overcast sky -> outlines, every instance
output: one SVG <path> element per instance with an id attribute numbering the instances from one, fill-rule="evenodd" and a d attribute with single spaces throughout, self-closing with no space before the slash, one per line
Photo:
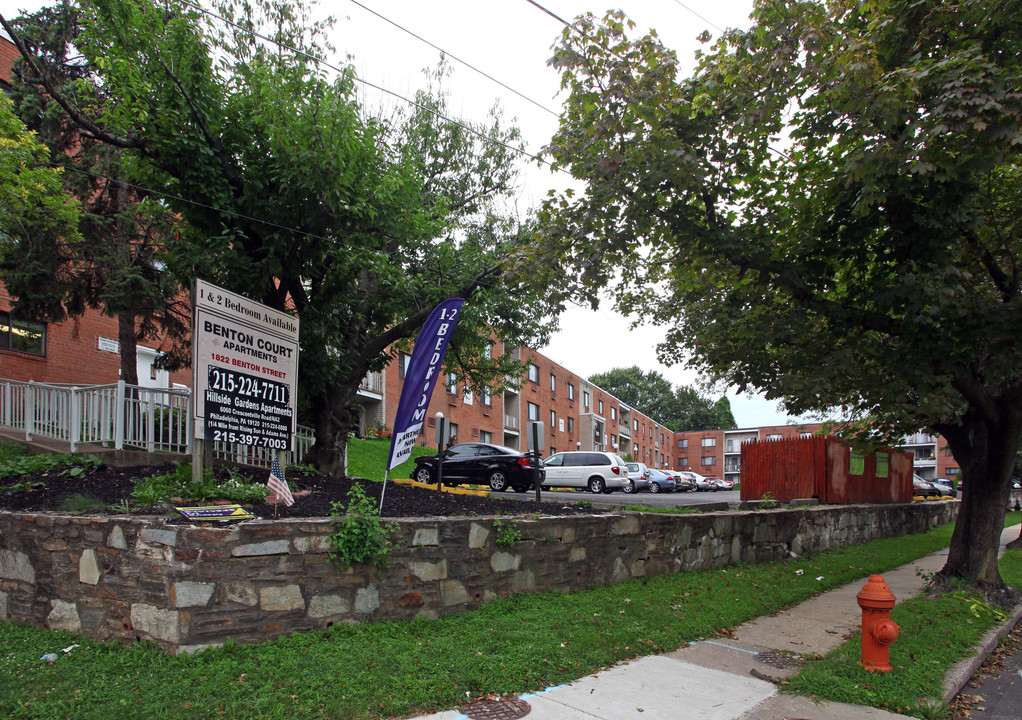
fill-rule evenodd
<path id="1" fill-rule="evenodd" d="M 667 46 L 676 49 L 684 73 L 694 68 L 693 54 L 700 44 L 695 38 L 706 29 L 716 37 L 723 28 L 747 26 L 752 0 L 625 0 L 597 4 L 575 0 L 545 0 L 539 3 L 548 13 L 526 0 L 433 0 L 337 0 L 321 5 L 320 17 L 329 11 L 337 21 L 330 38 L 340 64 L 348 55 L 360 79 L 362 100 L 370 107 L 395 107 L 411 96 L 425 84 L 424 69 L 436 67 L 442 48 L 448 55 L 452 73 L 446 85 L 450 92 L 450 108 L 453 115 L 483 121 L 495 102 L 520 126 L 527 151 L 536 155 L 557 129 L 559 75 L 545 64 L 564 25 L 549 13 L 568 21 L 587 10 L 601 16 L 609 7 L 621 8 L 638 24 L 633 36 L 654 27 Z M 628 329 L 629 320 L 609 310 L 609 305 L 598 312 L 572 308 L 561 318 L 561 330 L 546 348 L 536 348 L 555 361 L 582 376 L 633 365 L 663 373 L 672 383 L 692 385 L 699 379 L 683 367 L 665 367 L 656 360 L 655 347 L 662 334 L 655 328 Z M 761 396 L 743 397 L 728 393 L 739 428 L 784 423 L 789 419 Z M 535 206 L 550 189 L 567 187 L 567 176 L 550 172 L 530 163 L 517 201 L 522 210 Z M 48 5 L 38 0 L 0 0 L 0 10 L 8 19 L 22 9 Z M 377 91 L 373 86 L 383 87 L 391 93 Z"/>

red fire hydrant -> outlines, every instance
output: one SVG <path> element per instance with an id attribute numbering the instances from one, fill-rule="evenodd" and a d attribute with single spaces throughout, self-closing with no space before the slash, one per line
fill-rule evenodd
<path id="1" fill-rule="evenodd" d="M 857 603 L 862 609 L 861 665 L 868 671 L 889 672 L 894 669 L 889 662 L 889 645 L 898 639 L 900 627 L 890 619 L 890 610 L 895 605 L 896 599 L 881 575 L 871 575 L 864 587 L 857 595 Z"/>

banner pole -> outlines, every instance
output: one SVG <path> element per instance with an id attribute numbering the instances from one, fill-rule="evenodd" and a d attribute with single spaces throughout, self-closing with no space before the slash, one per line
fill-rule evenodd
<path id="1" fill-rule="evenodd" d="M 382 515 L 383 504 L 386 485 L 389 475 L 389 469 L 386 469 L 383 481 L 383 485 L 381 489 L 381 495 L 380 500 L 379 513 Z"/>

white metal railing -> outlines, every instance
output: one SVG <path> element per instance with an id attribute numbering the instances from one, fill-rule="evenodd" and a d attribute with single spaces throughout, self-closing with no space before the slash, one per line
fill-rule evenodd
<path id="1" fill-rule="evenodd" d="M 383 372 L 375 371 L 369 371 L 361 381 L 359 389 L 378 394 L 383 394 L 384 388 L 384 376 Z"/>
<path id="2" fill-rule="evenodd" d="M 504 429 L 517 430 L 519 429 L 519 419 L 516 417 L 508 415 L 504 415 Z"/>
<path id="3" fill-rule="evenodd" d="M 152 452 L 191 454 L 193 433 L 190 389 L 163 389 L 128 385 L 122 381 L 115 384 L 84 386 L 24 382 L 0 379 L 0 426 L 24 431 L 26 441 L 31 441 L 37 436 L 68 442 L 71 452 L 76 452 L 81 444 L 111 445 L 117 449 L 131 448 Z M 262 448 L 214 443 L 213 457 L 269 468 L 273 453 Z M 315 440 L 312 428 L 297 425 L 295 440 L 295 452 L 289 454 L 288 463 L 300 463 Z"/>
<path id="4" fill-rule="evenodd" d="M 905 436 L 902 441 L 901 446 L 912 445 L 921 445 L 936 444 L 938 438 L 934 435 L 925 433 L 914 433 L 916 434 Z"/>

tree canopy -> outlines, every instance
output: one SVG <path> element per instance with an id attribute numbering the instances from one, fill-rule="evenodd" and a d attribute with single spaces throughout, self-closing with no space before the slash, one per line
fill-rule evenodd
<path id="1" fill-rule="evenodd" d="M 656 371 L 643 371 L 636 365 L 628 368 L 615 368 L 608 371 L 590 376 L 589 380 L 632 407 L 657 420 L 673 431 L 720 429 L 734 429 L 736 425 L 728 400 L 725 396 L 716 401 L 701 395 L 693 388 L 685 386 L 674 386 L 663 374 Z"/>
<path id="2" fill-rule="evenodd" d="M 88 0 L 81 2 L 76 46 L 106 98 L 102 104 L 60 92 L 54 73 L 21 45 L 42 85 L 83 132 L 124 153 L 132 182 L 155 191 L 181 220 L 173 243 L 167 247 L 166 266 L 184 283 L 197 275 L 301 318 L 300 388 L 307 418 L 318 436 L 311 457 L 324 472 L 343 473 L 347 434 L 357 418 L 356 396 L 363 376 L 387 363 L 387 351 L 410 338 L 437 302 L 450 297 L 468 297 L 449 355 L 465 377 L 478 386 L 521 372 L 511 353 L 490 352 L 491 331 L 509 346 L 541 344 L 549 329 L 543 295 L 502 282 L 502 263 L 527 234 L 526 224 L 502 209 L 516 182 L 518 132 L 495 109 L 486 124 L 452 120 L 445 94 L 435 87 L 419 92 L 411 109 L 387 118 L 375 116 L 359 102 L 353 70 L 326 65 L 325 24 L 314 22 L 305 3 L 218 1 L 215 14 L 200 11 L 188 2 L 145 0 Z"/>
<path id="3" fill-rule="evenodd" d="M 190 311 L 179 281 L 162 270 L 164 249 L 175 230 L 175 217 L 166 205 L 128 180 L 124 151 L 106 144 L 79 130 L 23 63 L 15 67 L 12 96 L 19 115 L 50 149 L 49 163 L 64 168 L 63 179 L 66 190 L 79 200 L 81 242 L 42 236 L 25 238 L 5 249 L 0 276 L 17 301 L 17 309 L 34 319 L 56 322 L 81 315 L 90 307 L 119 318 L 120 378 L 132 385 L 138 384 L 136 346 L 139 341 L 153 341 L 161 347 L 160 366 L 172 369 L 187 364 Z M 99 108 L 109 101 L 89 66 L 72 61 L 80 11 L 68 1 L 19 18 L 15 26 L 18 36 L 64 95 L 88 96 L 87 105 Z M 51 277 L 66 277 L 66 283 L 47 283 L 21 271 L 25 264 L 34 260 Z"/>
<path id="4" fill-rule="evenodd" d="M 1005 589 L 996 568 L 996 549 L 1022 424 L 1020 254 L 1022 111 L 1022 20 L 1015 2 L 914 0 L 757 2 L 750 29 L 725 32 L 701 58 L 692 78 L 678 79 L 676 56 L 652 34 L 632 41 L 623 14 L 581 18 L 564 34 L 551 62 L 563 71 L 563 85 L 570 93 L 559 130 L 548 149 L 555 165 L 588 182 L 583 193 L 552 198 L 542 219 L 543 236 L 532 252 L 571 283 L 574 294 L 586 299 L 623 276 L 614 293 L 622 310 L 645 309 L 669 327 L 659 352 L 664 361 L 686 360 L 712 379 L 763 391 L 795 415 L 841 407 L 866 437 L 890 440 L 919 428 L 932 428 L 948 438 L 966 486 L 948 563 L 940 577 L 968 577 L 996 595 Z M 662 283 L 668 293 L 653 300 L 633 289 Z"/>

